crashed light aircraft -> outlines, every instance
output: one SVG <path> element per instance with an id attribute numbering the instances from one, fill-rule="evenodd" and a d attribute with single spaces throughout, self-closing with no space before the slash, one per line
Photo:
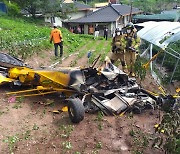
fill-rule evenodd
<path id="1" fill-rule="evenodd" d="M 61 68 L 57 70 L 49 69 L 46 68 L 42 69 L 33 69 L 27 66 L 20 60 L 16 58 L 4 53 L 0 53 L 0 85 L 5 84 L 9 84 L 13 87 L 20 86 L 29 87 L 30 89 L 21 91 L 11 92 L 7 93 L 7 95 L 15 95 L 16 97 L 25 96 L 33 96 L 49 94 L 56 93 L 60 93 L 67 97 L 64 98 L 64 102 L 67 102 L 69 117 L 73 123 L 78 123 L 84 119 L 85 112 L 94 112 L 100 110 L 106 115 L 118 115 L 125 112 L 130 111 L 137 113 L 141 113 L 145 109 L 154 109 L 156 105 L 159 101 L 159 99 L 161 103 L 165 99 L 160 99 L 156 96 L 149 92 L 139 86 L 134 78 L 130 78 L 123 72 L 107 60 L 102 68 L 94 68 L 95 64 L 93 66 L 85 68 Z"/>

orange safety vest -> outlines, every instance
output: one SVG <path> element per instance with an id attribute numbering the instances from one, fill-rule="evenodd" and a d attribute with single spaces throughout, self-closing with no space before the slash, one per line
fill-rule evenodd
<path id="1" fill-rule="evenodd" d="M 58 43 L 62 41 L 62 35 L 60 30 L 56 28 L 51 31 L 50 40 L 53 40 L 54 43 Z"/>

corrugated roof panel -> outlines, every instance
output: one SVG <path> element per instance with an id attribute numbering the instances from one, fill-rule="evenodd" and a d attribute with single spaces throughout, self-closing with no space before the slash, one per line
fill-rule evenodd
<path id="1" fill-rule="evenodd" d="M 152 22 L 148 22 L 137 24 L 136 25 L 144 27 L 139 31 L 138 32 L 138 36 L 139 36 L 143 39 L 162 48 L 165 47 L 167 47 L 169 43 L 175 41 L 180 40 L 180 34 L 178 37 L 177 33 L 178 35 L 180 31 L 180 23 L 178 22 L 154 22 L 150 21 Z"/>

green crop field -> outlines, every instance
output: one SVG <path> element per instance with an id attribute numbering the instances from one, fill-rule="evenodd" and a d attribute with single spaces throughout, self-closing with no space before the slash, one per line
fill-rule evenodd
<path id="1" fill-rule="evenodd" d="M 52 48 L 52 46 L 49 42 L 49 37 L 51 29 L 51 27 L 37 25 L 36 23 L 30 22 L 24 19 L 16 18 L 12 18 L 5 16 L 0 16 L 0 24 L 1 22 L 0 29 L 1 27 L 0 34 L 0 51 L 5 51 L 14 56 L 19 57 L 25 59 L 29 56 L 36 52 L 40 52 L 42 50 Z M 70 33 L 67 29 L 61 28 L 61 29 L 63 36 L 64 44 L 67 55 L 68 54 L 75 52 L 76 50 L 86 44 L 89 39 L 92 39 L 93 36 L 85 35 L 78 35 Z"/>

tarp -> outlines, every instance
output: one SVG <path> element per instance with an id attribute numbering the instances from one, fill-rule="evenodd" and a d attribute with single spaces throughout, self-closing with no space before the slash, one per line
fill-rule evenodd
<path id="1" fill-rule="evenodd" d="M 170 22 L 166 21 L 158 22 L 151 21 L 142 23 L 138 24 L 134 24 L 137 26 L 143 27 L 142 29 L 138 31 L 138 35 L 140 38 L 145 40 L 151 43 L 160 47 L 161 48 L 165 48 L 167 47 L 169 43 L 174 42 L 180 40 L 180 23 L 178 22 Z"/>
<path id="2" fill-rule="evenodd" d="M 0 12 L 2 12 L 7 13 L 7 9 L 6 5 L 2 2 L 0 2 Z"/>
<path id="3" fill-rule="evenodd" d="M 26 65 L 21 61 L 21 60 L 16 58 L 4 53 L 0 53 L 0 66 L 6 67 L 10 67 L 19 66 L 21 67 Z"/>
<path id="4" fill-rule="evenodd" d="M 152 15 L 137 15 L 132 18 L 134 19 L 149 20 L 162 20 L 160 21 L 164 20 L 165 22 L 165 20 L 170 21 L 174 21 L 177 17 L 177 15 L 175 14 L 154 14 Z"/>

